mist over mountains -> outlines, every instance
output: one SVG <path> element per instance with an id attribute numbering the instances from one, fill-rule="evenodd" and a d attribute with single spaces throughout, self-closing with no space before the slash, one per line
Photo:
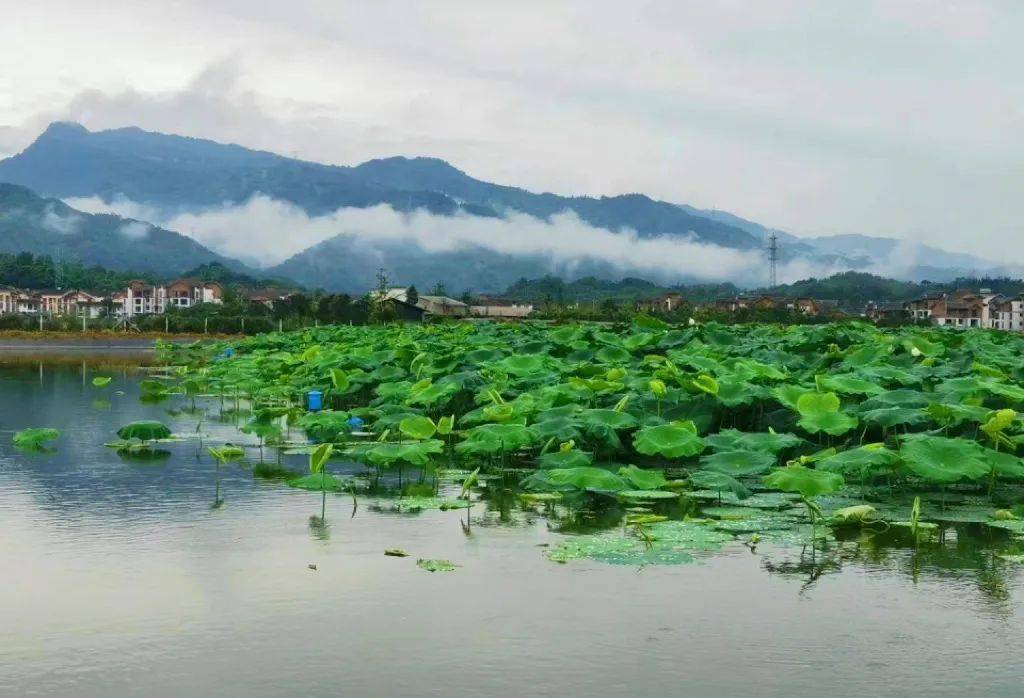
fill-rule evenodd
<path id="1" fill-rule="evenodd" d="M 574 197 L 528 191 L 478 180 L 439 159 L 394 157 L 346 167 L 307 162 L 232 145 L 129 128 L 92 132 L 77 124 L 54 123 L 25 151 L 0 162 L 0 181 L 17 184 L 39 193 L 39 222 L 26 248 L 33 252 L 58 241 L 75 260 L 121 268 L 136 261 L 184 269 L 209 261 L 252 265 L 307 286 L 359 293 L 371 287 L 376 269 L 384 266 L 395 281 L 426 287 L 443 280 L 450 290 L 501 291 L 520 278 L 556 274 L 569 278 L 638 276 L 663 283 L 730 280 L 745 287 L 766 283 L 765 238 L 774 231 L 781 244 L 780 280 L 787 281 L 857 268 L 902 279 L 939 281 L 972 274 L 1016 273 L 984 259 L 890 239 L 853 235 L 800 238 L 721 211 L 710 211 L 652 199 L 641 194 L 604 197 Z M 75 219 L 105 221 L 42 236 L 41 232 Z M 156 242 L 175 250 L 157 254 L 139 246 Z M 20 245 L 18 236 L 4 235 L 3 250 Z M 61 198 L 69 206 L 43 197 Z"/>

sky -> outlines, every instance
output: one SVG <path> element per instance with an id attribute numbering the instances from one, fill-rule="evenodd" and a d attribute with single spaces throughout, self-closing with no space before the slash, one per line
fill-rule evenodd
<path id="1" fill-rule="evenodd" d="M 52 120 L 75 120 L 94 130 L 125 126 L 210 138 L 328 163 L 349 164 L 392 155 L 441 157 L 480 179 L 565 194 L 609 195 L 636 192 L 678 203 L 724 210 L 801 235 L 859 232 L 924 242 L 1024 264 L 1024 145 L 1024 41 L 1024 2 L 934 0 L 622 2 L 461 1 L 401 2 L 188 0 L 85 3 L 59 0 L 4 1 L 0 32 L 0 155 L 20 151 Z"/>

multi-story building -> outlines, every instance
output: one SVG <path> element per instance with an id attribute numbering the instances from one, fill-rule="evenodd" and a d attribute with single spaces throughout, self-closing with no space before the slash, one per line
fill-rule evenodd
<path id="1" fill-rule="evenodd" d="M 0 286 L 0 315 L 5 314 L 11 314 L 16 312 L 18 292 L 15 288 Z"/>
<path id="2" fill-rule="evenodd" d="M 1024 331 L 1024 293 L 1013 297 L 1000 296 L 992 305 L 990 312 L 990 328 L 1008 331 Z"/>
<path id="3" fill-rule="evenodd" d="M 206 282 L 196 279 L 185 278 L 177 280 L 166 286 L 148 284 L 143 281 L 133 281 L 127 288 L 123 295 L 117 294 L 121 301 L 121 314 L 129 318 L 138 315 L 161 314 L 171 307 L 178 308 L 188 308 L 204 303 L 223 304 L 223 287 L 218 282 Z"/>

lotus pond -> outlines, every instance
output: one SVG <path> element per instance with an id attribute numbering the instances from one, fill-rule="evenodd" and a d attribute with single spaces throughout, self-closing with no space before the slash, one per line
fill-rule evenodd
<path id="1" fill-rule="evenodd" d="M 1017 694 L 1023 672 L 1016 661 L 1024 580 L 1024 467 L 1020 457 L 1024 341 L 1010 334 L 912 329 L 886 333 L 865 325 L 674 327 L 645 319 L 622 327 L 465 324 L 376 328 L 340 327 L 252 338 L 232 344 L 161 348 L 151 367 L 101 357 L 65 362 L 0 359 L 0 592 L 7 631 L 0 641 L 0 695 L 326 694 L 427 695 L 473 690 L 491 695 L 780 694 L 854 693 Z M 307 412 L 308 392 L 322 392 L 325 410 Z"/>

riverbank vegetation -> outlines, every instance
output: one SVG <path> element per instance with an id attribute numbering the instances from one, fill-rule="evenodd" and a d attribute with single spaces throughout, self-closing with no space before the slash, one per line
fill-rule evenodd
<path id="1" fill-rule="evenodd" d="M 624 526 L 577 534 L 547 552 L 557 562 L 586 558 L 633 564 L 676 564 L 738 540 L 750 546 L 798 541 L 813 551 L 854 530 L 907 538 L 916 546 L 954 525 L 980 525 L 996 535 L 1024 535 L 1024 463 L 1017 454 L 1024 435 L 1019 411 L 1024 400 L 1024 338 L 1005 333 L 906 328 L 884 331 L 863 323 L 792 326 L 672 325 L 642 315 L 622 325 L 461 324 L 322 327 L 208 345 L 160 347 L 172 390 L 250 404 L 253 423 L 280 421 L 303 430 L 315 442 L 332 444 L 333 456 L 364 464 L 367 477 L 338 484 L 337 491 L 365 489 L 396 473 L 408 507 L 458 508 L 471 504 L 473 491 L 507 492 L 563 524 L 613 515 Z M 456 499 L 436 496 L 440 473 L 461 473 L 467 482 Z M 313 390 L 322 394 L 325 409 L 309 413 L 306 396 Z"/>

